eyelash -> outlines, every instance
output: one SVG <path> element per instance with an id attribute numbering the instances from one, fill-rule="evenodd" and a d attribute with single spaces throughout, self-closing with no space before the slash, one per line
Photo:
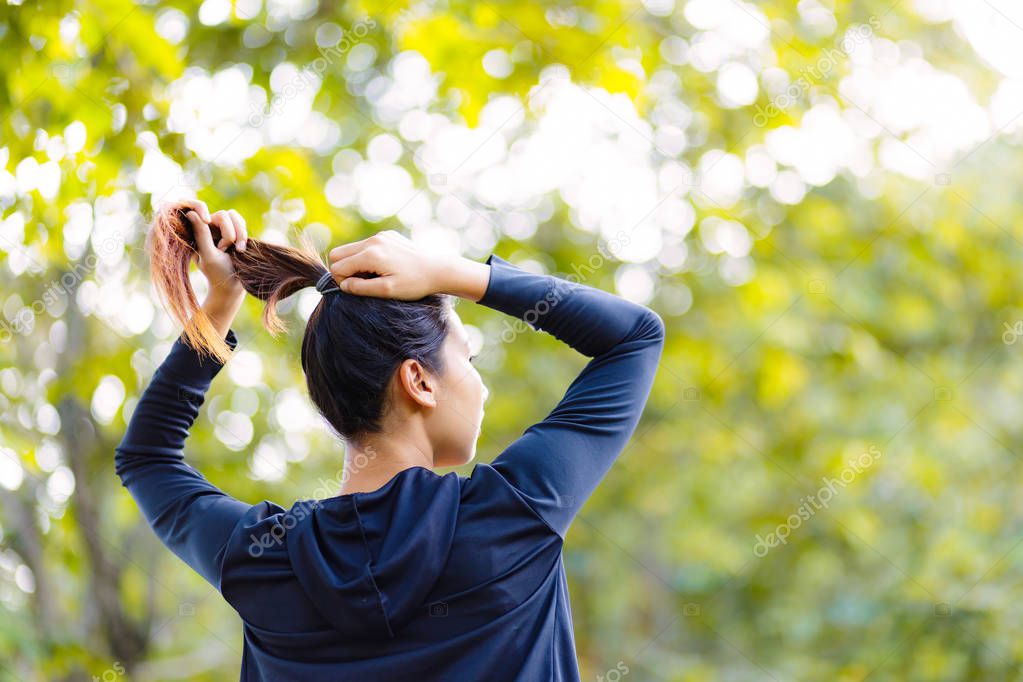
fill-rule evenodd
<path id="1" fill-rule="evenodd" d="M 469 362 L 472 363 L 478 357 L 478 353 L 477 355 L 471 355 L 469 358 Z"/>

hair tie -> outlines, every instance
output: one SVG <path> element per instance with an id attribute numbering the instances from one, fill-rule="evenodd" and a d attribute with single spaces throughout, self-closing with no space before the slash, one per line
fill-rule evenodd
<path id="1" fill-rule="evenodd" d="M 323 274 L 317 282 L 315 287 L 321 294 L 325 295 L 331 292 L 337 291 L 341 291 L 341 290 L 335 281 L 331 272 L 329 271 Z"/>

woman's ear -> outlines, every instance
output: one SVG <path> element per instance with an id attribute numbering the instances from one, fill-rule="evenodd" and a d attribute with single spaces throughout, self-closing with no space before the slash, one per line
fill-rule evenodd
<path id="1" fill-rule="evenodd" d="M 397 372 L 398 386 L 412 401 L 424 407 L 436 407 L 438 399 L 438 388 L 436 379 L 419 361 L 412 359 L 406 359 L 400 365 Z"/>

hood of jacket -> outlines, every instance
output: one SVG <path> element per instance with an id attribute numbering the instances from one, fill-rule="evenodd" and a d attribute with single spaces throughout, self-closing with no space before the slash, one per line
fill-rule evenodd
<path id="1" fill-rule="evenodd" d="M 291 567 L 305 594 L 324 619 L 340 632 L 353 636 L 392 637 L 403 624 L 429 605 L 424 602 L 443 571 L 455 534 L 460 496 L 460 479 L 454 472 L 441 476 L 421 466 L 401 471 L 377 491 L 295 502 L 290 513 L 297 519 L 286 533 L 286 548 Z M 304 504 L 303 515 L 295 510 Z"/>

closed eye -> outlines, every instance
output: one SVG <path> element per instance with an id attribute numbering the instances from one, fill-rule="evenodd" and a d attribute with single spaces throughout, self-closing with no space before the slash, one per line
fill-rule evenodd
<path id="1" fill-rule="evenodd" d="M 472 363 L 478 356 L 478 354 L 474 354 L 469 357 L 469 362 Z"/>

